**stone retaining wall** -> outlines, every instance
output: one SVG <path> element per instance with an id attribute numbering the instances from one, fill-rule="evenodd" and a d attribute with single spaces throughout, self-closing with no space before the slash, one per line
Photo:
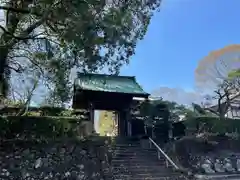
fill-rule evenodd
<path id="1" fill-rule="evenodd" d="M 41 180 L 39 179 L 64 180 L 72 179 L 81 180 L 98 180 L 105 179 L 105 175 L 109 175 L 109 166 L 111 158 L 111 155 L 106 144 L 98 142 L 89 141 L 80 142 L 75 140 L 43 141 L 32 141 L 13 140 L 9 141 L 2 141 L 0 145 L 0 179 L 23 180 Z"/>

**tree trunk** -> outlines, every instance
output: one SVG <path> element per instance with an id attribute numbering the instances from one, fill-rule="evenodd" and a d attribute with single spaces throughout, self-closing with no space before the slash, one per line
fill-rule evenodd
<path id="1" fill-rule="evenodd" d="M 6 77 L 4 75 L 6 70 L 7 62 L 8 50 L 8 48 L 4 47 L 0 47 L 0 99 L 4 98 L 6 95 L 7 88 L 6 85 L 7 81 L 6 83 Z"/>
<path id="2" fill-rule="evenodd" d="M 220 120 L 224 120 L 225 118 L 225 113 L 221 112 L 220 112 L 219 116 Z"/>
<path id="3" fill-rule="evenodd" d="M 4 32 L 0 38 L 0 99 L 4 99 L 7 95 L 8 91 L 8 80 L 6 76 L 6 72 L 9 70 L 7 66 L 7 58 L 9 53 L 12 49 L 13 47 L 17 42 L 17 40 L 12 38 L 11 36 Z"/>
<path id="4" fill-rule="evenodd" d="M 226 113 L 224 109 L 225 109 L 225 104 L 220 104 L 219 107 L 218 111 L 219 113 L 219 118 L 220 120 L 224 120 L 225 119 L 225 115 Z"/>

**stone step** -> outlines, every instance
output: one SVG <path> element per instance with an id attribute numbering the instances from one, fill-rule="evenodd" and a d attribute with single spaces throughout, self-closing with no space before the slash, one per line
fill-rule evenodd
<path id="1" fill-rule="evenodd" d="M 165 172 L 159 173 L 155 171 L 156 172 L 121 172 L 121 170 L 119 174 L 119 172 L 113 173 L 113 176 L 123 175 L 128 176 L 130 175 L 133 176 L 150 177 L 156 177 L 154 176 L 161 177 L 166 177 L 178 175 L 177 173 Z"/>
<path id="2" fill-rule="evenodd" d="M 177 175 L 170 175 L 172 174 L 167 175 L 155 174 L 154 175 L 150 174 L 144 174 L 130 175 L 123 174 L 119 175 L 115 175 L 113 176 L 115 180 L 118 179 L 124 180 L 131 179 L 129 180 L 137 179 L 135 180 L 139 179 L 137 180 L 147 179 L 162 180 L 179 180 L 179 178 L 183 178 L 184 177 L 180 177 Z"/>
<path id="3" fill-rule="evenodd" d="M 144 177 L 133 177 L 129 176 L 131 177 L 125 177 L 124 179 L 120 177 L 115 177 L 114 180 L 187 180 L 186 178 L 180 177 L 146 177 L 148 178 Z"/>
<path id="4" fill-rule="evenodd" d="M 140 142 L 130 142 L 128 143 L 119 143 L 113 144 L 116 146 L 133 146 L 140 145 Z"/>
<path id="5" fill-rule="evenodd" d="M 162 174 L 160 175 L 179 174 L 176 172 L 174 172 L 167 169 L 162 169 L 160 168 L 156 169 L 158 168 L 153 169 L 142 167 L 138 168 L 114 168 L 113 170 L 113 174 L 123 173 L 126 174 L 143 174 L 141 173 L 146 174 Z"/>
<path id="6" fill-rule="evenodd" d="M 155 151 L 140 151 L 142 150 L 136 151 L 121 151 L 115 150 L 117 151 L 113 151 L 113 154 L 118 154 L 123 155 L 121 154 L 128 155 L 144 155 L 145 156 L 150 154 L 151 155 L 157 155 L 157 152 Z"/>
<path id="7" fill-rule="evenodd" d="M 112 148 L 117 147 L 121 148 L 132 147 L 138 147 L 141 145 L 139 144 L 118 144 L 111 147 L 114 147 Z"/>
<path id="8" fill-rule="evenodd" d="M 161 169 L 165 170 L 166 169 L 172 171 L 175 169 L 171 166 L 166 167 L 165 164 L 158 164 L 160 165 L 153 164 L 147 163 L 149 164 L 122 164 L 118 163 L 120 164 L 112 164 L 112 168 L 115 168 L 126 167 L 130 170 L 131 169 L 135 170 L 136 169 L 142 168 L 143 169 Z"/>
<path id="9" fill-rule="evenodd" d="M 130 164 L 128 163 L 133 164 L 131 163 L 143 164 L 147 162 L 156 163 L 158 165 L 162 165 L 164 164 L 165 166 L 166 162 L 164 159 L 160 159 L 160 160 L 156 157 L 149 157 L 148 161 L 147 159 L 142 159 L 138 157 L 116 157 L 112 159 L 112 163 L 119 162 L 126 162 L 126 164 Z"/>
<path id="10" fill-rule="evenodd" d="M 141 154 L 147 156 L 145 155 L 151 154 L 155 154 L 159 153 L 156 151 L 148 150 L 136 149 L 132 150 L 128 149 L 124 150 L 118 150 L 120 149 L 116 150 L 112 150 L 112 152 L 116 154 L 116 153 L 120 154 L 118 153 L 125 154 Z"/>
<path id="11" fill-rule="evenodd" d="M 118 164 L 129 165 L 137 165 L 139 166 L 144 165 L 148 165 L 159 166 L 157 167 L 162 166 L 166 166 L 166 161 L 164 160 L 158 160 L 156 157 L 156 160 L 153 160 L 152 156 L 151 159 L 149 157 L 149 161 L 148 161 L 144 159 L 135 158 L 123 159 L 122 158 L 116 159 L 112 159 L 112 163 L 110 164 L 120 165 Z M 171 167 L 171 164 L 168 164 L 169 167 Z"/>
<path id="12" fill-rule="evenodd" d="M 106 176 L 105 177 L 106 180 L 189 180 L 189 179 L 181 175 L 177 175 L 161 176 L 147 176 L 131 175 L 114 175 L 110 177 Z"/>
<path id="13" fill-rule="evenodd" d="M 119 151 L 131 151 L 140 150 L 141 152 L 142 148 L 138 146 L 132 147 L 134 146 L 130 147 L 128 146 L 126 147 L 112 147 L 113 152 L 114 151 L 118 150 Z"/>
<path id="14" fill-rule="evenodd" d="M 116 150 L 112 150 L 113 154 L 138 154 L 146 156 L 146 155 L 150 154 L 151 155 L 155 155 L 153 154 L 157 155 L 157 151 L 144 150 L 140 149 L 128 149 L 122 150 L 124 149 L 118 149 Z"/>
<path id="15" fill-rule="evenodd" d="M 166 171 L 167 169 L 167 171 L 170 170 L 172 171 L 172 169 L 165 166 L 165 164 L 162 165 L 158 163 L 148 163 L 144 164 L 140 163 L 134 163 L 118 164 L 114 164 L 113 162 L 112 167 L 113 168 L 124 168 L 136 170 L 137 169 L 141 169 L 139 168 L 144 169 L 154 169 L 159 171 L 160 170 Z"/>
<path id="16" fill-rule="evenodd" d="M 112 159 L 112 163 L 125 162 L 126 164 L 130 164 L 128 163 L 133 164 L 134 162 L 134 164 L 138 163 L 136 164 L 143 164 L 147 163 L 152 164 L 161 165 L 161 164 L 166 162 L 163 160 L 157 160 L 156 158 L 156 161 L 153 161 L 153 157 L 148 158 L 150 159 L 136 158 L 131 158 L 127 159 L 121 158 L 114 158 Z"/>
<path id="17" fill-rule="evenodd" d="M 116 178 L 113 179 L 116 180 L 180 180 L 180 179 L 176 177 L 175 179 L 169 177 L 165 178 L 167 177 L 147 177 L 149 178 L 141 177 L 143 178 L 135 177 L 127 177 L 123 179 L 121 178 L 116 177 Z"/>
<path id="18" fill-rule="evenodd" d="M 174 169 L 167 168 L 163 167 L 152 166 L 148 166 L 144 165 L 146 166 L 131 166 L 133 167 L 129 166 L 114 166 L 112 167 L 112 171 L 117 172 L 141 172 L 139 173 L 144 172 L 153 172 L 151 173 L 159 172 L 164 173 L 168 172 L 166 173 L 172 172 L 170 173 L 175 173 L 174 170 Z"/>
<path id="19" fill-rule="evenodd" d="M 142 153 L 140 152 L 144 153 L 146 153 L 148 152 L 142 152 L 141 149 L 137 149 L 131 150 L 127 149 L 129 150 L 113 150 L 113 154 L 129 154 Z M 148 153 L 153 153 L 154 152 L 150 152 Z M 145 155 L 147 154 L 143 154 Z"/>
<path id="20" fill-rule="evenodd" d="M 175 174 L 171 174 L 170 172 L 168 173 L 159 173 L 155 172 L 154 174 L 152 173 L 145 172 L 139 173 L 133 173 L 129 172 L 128 174 L 114 174 L 113 176 L 115 177 L 120 176 L 124 176 L 122 177 L 126 176 L 145 177 L 170 177 L 174 175 L 177 175 Z"/>
<path id="21" fill-rule="evenodd" d="M 158 159 L 158 155 L 157 150 L 153 148 L 149 148 L 143 149 L 139 143 L 125 143 L 121 142 L 120 144 L 116 144 L 112 149 L 113 150 L 112 165 L 112 173 L 114 176 L 115 180 L 142 180 L 146 179 L 153 180 L 180 180 L 179 173 L 175 172 L 170 168 L 166 167 L 165 157 Z"/>
<path id="22" fill-rule="evenodd" d="M 129 152 L 142 151 L 142 148 L 139 146 L 135 146 L 137 147 L 113 147 L 112 150 L 115 151 L 125 151 Z"/>
<path id="23" fill-rule="evenodd" d="M 140 163 L 126 163 L 116 162 L 118 163 L 114 163 L 110 164 L 115 168 L 116 167 L 120 167 L 124 166 L 129 168 L 134 167 L 142 167 L 146 168 L 144 167 L 155 168 L 168 168 L 163 164 L 156 164 L 149 162 L 151 163 L 144 163 L 146 164 Z"/>
<path id="24" fill-rule="evenodd" d="M 123 167 L 127 168 L 131 169 L 130 168 L 134 169 L 139 168 L 137 169 L 141 168 L 148 169 L 152 169 L 150 168 L 154 169 L 156 168 L 157 169 L 168 169 L 168 168 L 161 165 L 158 165 L 158 166 L 155 164 L 121 164 L 123 165 L 117 164 L 112 164 L 112 168 L 119 168 Z"/>
<path id="25" fill-rule="evenodd" d="M 152 148 L 143 148 L 139 145 L 135 146 L 116 146 L 110 147 L 114 150 L 125 150 L 123 149 L 128 150 L 132 150 L 137 149 L 142 150 L 146 151 L 144 150 L 151 151 L 155 151 L 158 149 Z"/>
<path id="26" fill-rule="evenodd" d="M 173 169 L 164 167 L 163 166 L 145 165 L 134 165 L 130 166 L 122 165 L 118 166 L 114 165 L 112 167 L 113 170 L 125 170 L 127 169 L 129 171 L 155 171 L 155 170 L 161 172 L 167 172 L 165 171 L 169 172 L 171 171 L 172 173 Z"/>
<path id="27" fill-rule="evenodd" d="M 117 159 L 122 158 L 131 158 L 129 159 L 134 158 L 140 158 L 146 156 L 146 153 L 142 152 L 125 153 L 122 153 L 116 152 L 115 154 L 114 152 L 112 157 Z M 152 157 L 154 159 L 158 158 L 157 157 L 157 153 L 148 153 L 148 155 L 147 153 L 148 157 Z M 164 157 L 161 158 L 164 159 Z"/>
<path id="28" fill-rule="evenodd" d="M 111 149 L 113 150 L 111 151 L 126 152 L 137 152 L 135 151 L 142 152 L 146 152 L 147 153 L 148 152 L 150 153 L 153 152 L 151 153 L 156 152 L 157 154 L 157 150 L 156 149 L 152 149 L 148 148 L 144 149 L 140 147 L 115 147 Z"/>

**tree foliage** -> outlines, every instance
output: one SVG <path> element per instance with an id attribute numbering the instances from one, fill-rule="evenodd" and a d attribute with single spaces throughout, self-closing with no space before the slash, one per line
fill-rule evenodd
<path id="1" fill-rule="evenodd" d="M 193 103 L 192 104 L 194 111 L 201 115 L 206 115 L 206 112 L 200 105 Z"/>
<path id="2" fill-rule="evenodd" d="M 232 104 L 239 96 L 239 85 L 236 81 L 235 79 L 227 79 L 223 81 L 223 83 L 218 86 L 218 89 L 214 90 L 213 96 L 208 96 L 210 97 L 212 102 L 211 105 L 205 107 L 205 109 L 218 116 L 219 116 L 220 119 L 225 119 L 225 116 L 230 109 L 231 111 L 232 105 Z"/>
<path id="3" fill-rule="evenodd" d="M 232 71 L 228 74 L 228 77 L 231 79 L 239 78 L 240 76 L 240 66 L 239 68 Z"/>
<path id="4" fill-rule="evenodd" d="M 208 106 L 204 106 L 204 104 L 200 105 L 198 104 L 192 103 L 192 106 L 194 110 L 194 116 L 190 116 L 193 117 L 217 117 L 215 116 L 219 113 L 214 109 L 212 109 L 212 108 Z"/>
<path id="5" fill-rule="evenodd" d="M 216 115 L 220 116 L 220 119 L 224 119 L 226 114 L 231 108 L 231 104 L 236 98 L 239 93 L 240 81 L 239 77 L 240 59 L 240 45 L 230 45 L 219 50 L 211 52 L 209 55 L 199 62 L 198 66 L 195 71 L 195 79 L 198 90 L 200 90 L 204 93 L 209 94 L 211 101 L 212 107 L 204 108 L 209 110 Z"/>
<path id="6" fill-rule="evenodd" d="M 161 99 L 161 100 L 146 101 L 141 104 L 140 109 L 140 114 L 145 117 L 145 119 L 149 120 L 150 122 L 157 117 L 157 119 L 161 119 L 169 121 L 179 121 L 181 116 L 183 116 L 187 118 L 190 117 L 196 116 L 196 113 L 190 109 L 183 105 L 180 105 L 175 102 L 165 101 Z"/>
<path id="7" fill-rule="evenodd" d="M 41 74 L 41 78 L 46 80 L 45 86 L 51 87 L 51 93 L 59 96 L 58 101 L 64 101 L 67 99 L 66 94 L 70 87 L 69 83 L 70 73 L 73 68 L 85 71 L 98 71 L 107 66 L 111 73 L 118 73 L 120 68 L 123 64 L 128 63 L 130 58 L 134 53 L 137 41 L 143 38 L 147 30 L 152 14 L 160 6 L 160 0 L 148 0 L 144 1 L 138 0 L 133 1 L 90 0 L 1 0 L 0 9 L 4 11 L 4 25 L 0 26 L 2 32 L 0 36 L 0 94 L 6 96 L 9 89 L 9 80 L 13 72 L 22 73 L 29 69 L 36 70 Z"/>
<path id="8" fill-rule="evenodd" d="M 209 55 L 200 61 L 195 71 L 195 82 L 197 87 L 199 91 L 205 92 L 210 90 L 211 91 L 218 89 L 218 86 L 222 84 L 229 76 L 227 75 L 232 72 L 239 68 L 240 68 L 240 45 L 231 45 L 223 48 L 219 50 L 210 52 Z"/>

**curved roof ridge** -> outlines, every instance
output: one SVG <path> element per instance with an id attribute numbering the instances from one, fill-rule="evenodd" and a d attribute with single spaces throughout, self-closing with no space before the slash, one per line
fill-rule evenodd
<path id="1" fill-rule="evenodd" d="M 100 76 L 113 77 L 126 78 L 130 78 L 135 80 L 137 78 L 134 76 L 126 76 L 111 74 L 103 74 L 93 73 L 89 73 L 77 72 L 77 76 L 82 76 L 80 75 L 87 76 L 92 76 L 90 75 L 95 76 Z"/>
<path id="2" fill-rule="evenodd" d="M 122 93 L 140 95 L 149 96 L 149 94 L 144 91 L 142 87 L 138 83 L 135 76 L 126 76 L 110 75 L 104 74 L 84 73 L 78 73 L 77 76 L 79 76 L 75 79 L 74 83 L 74 87 L 84 90 L 97 91 L 109 92 Z"/>

